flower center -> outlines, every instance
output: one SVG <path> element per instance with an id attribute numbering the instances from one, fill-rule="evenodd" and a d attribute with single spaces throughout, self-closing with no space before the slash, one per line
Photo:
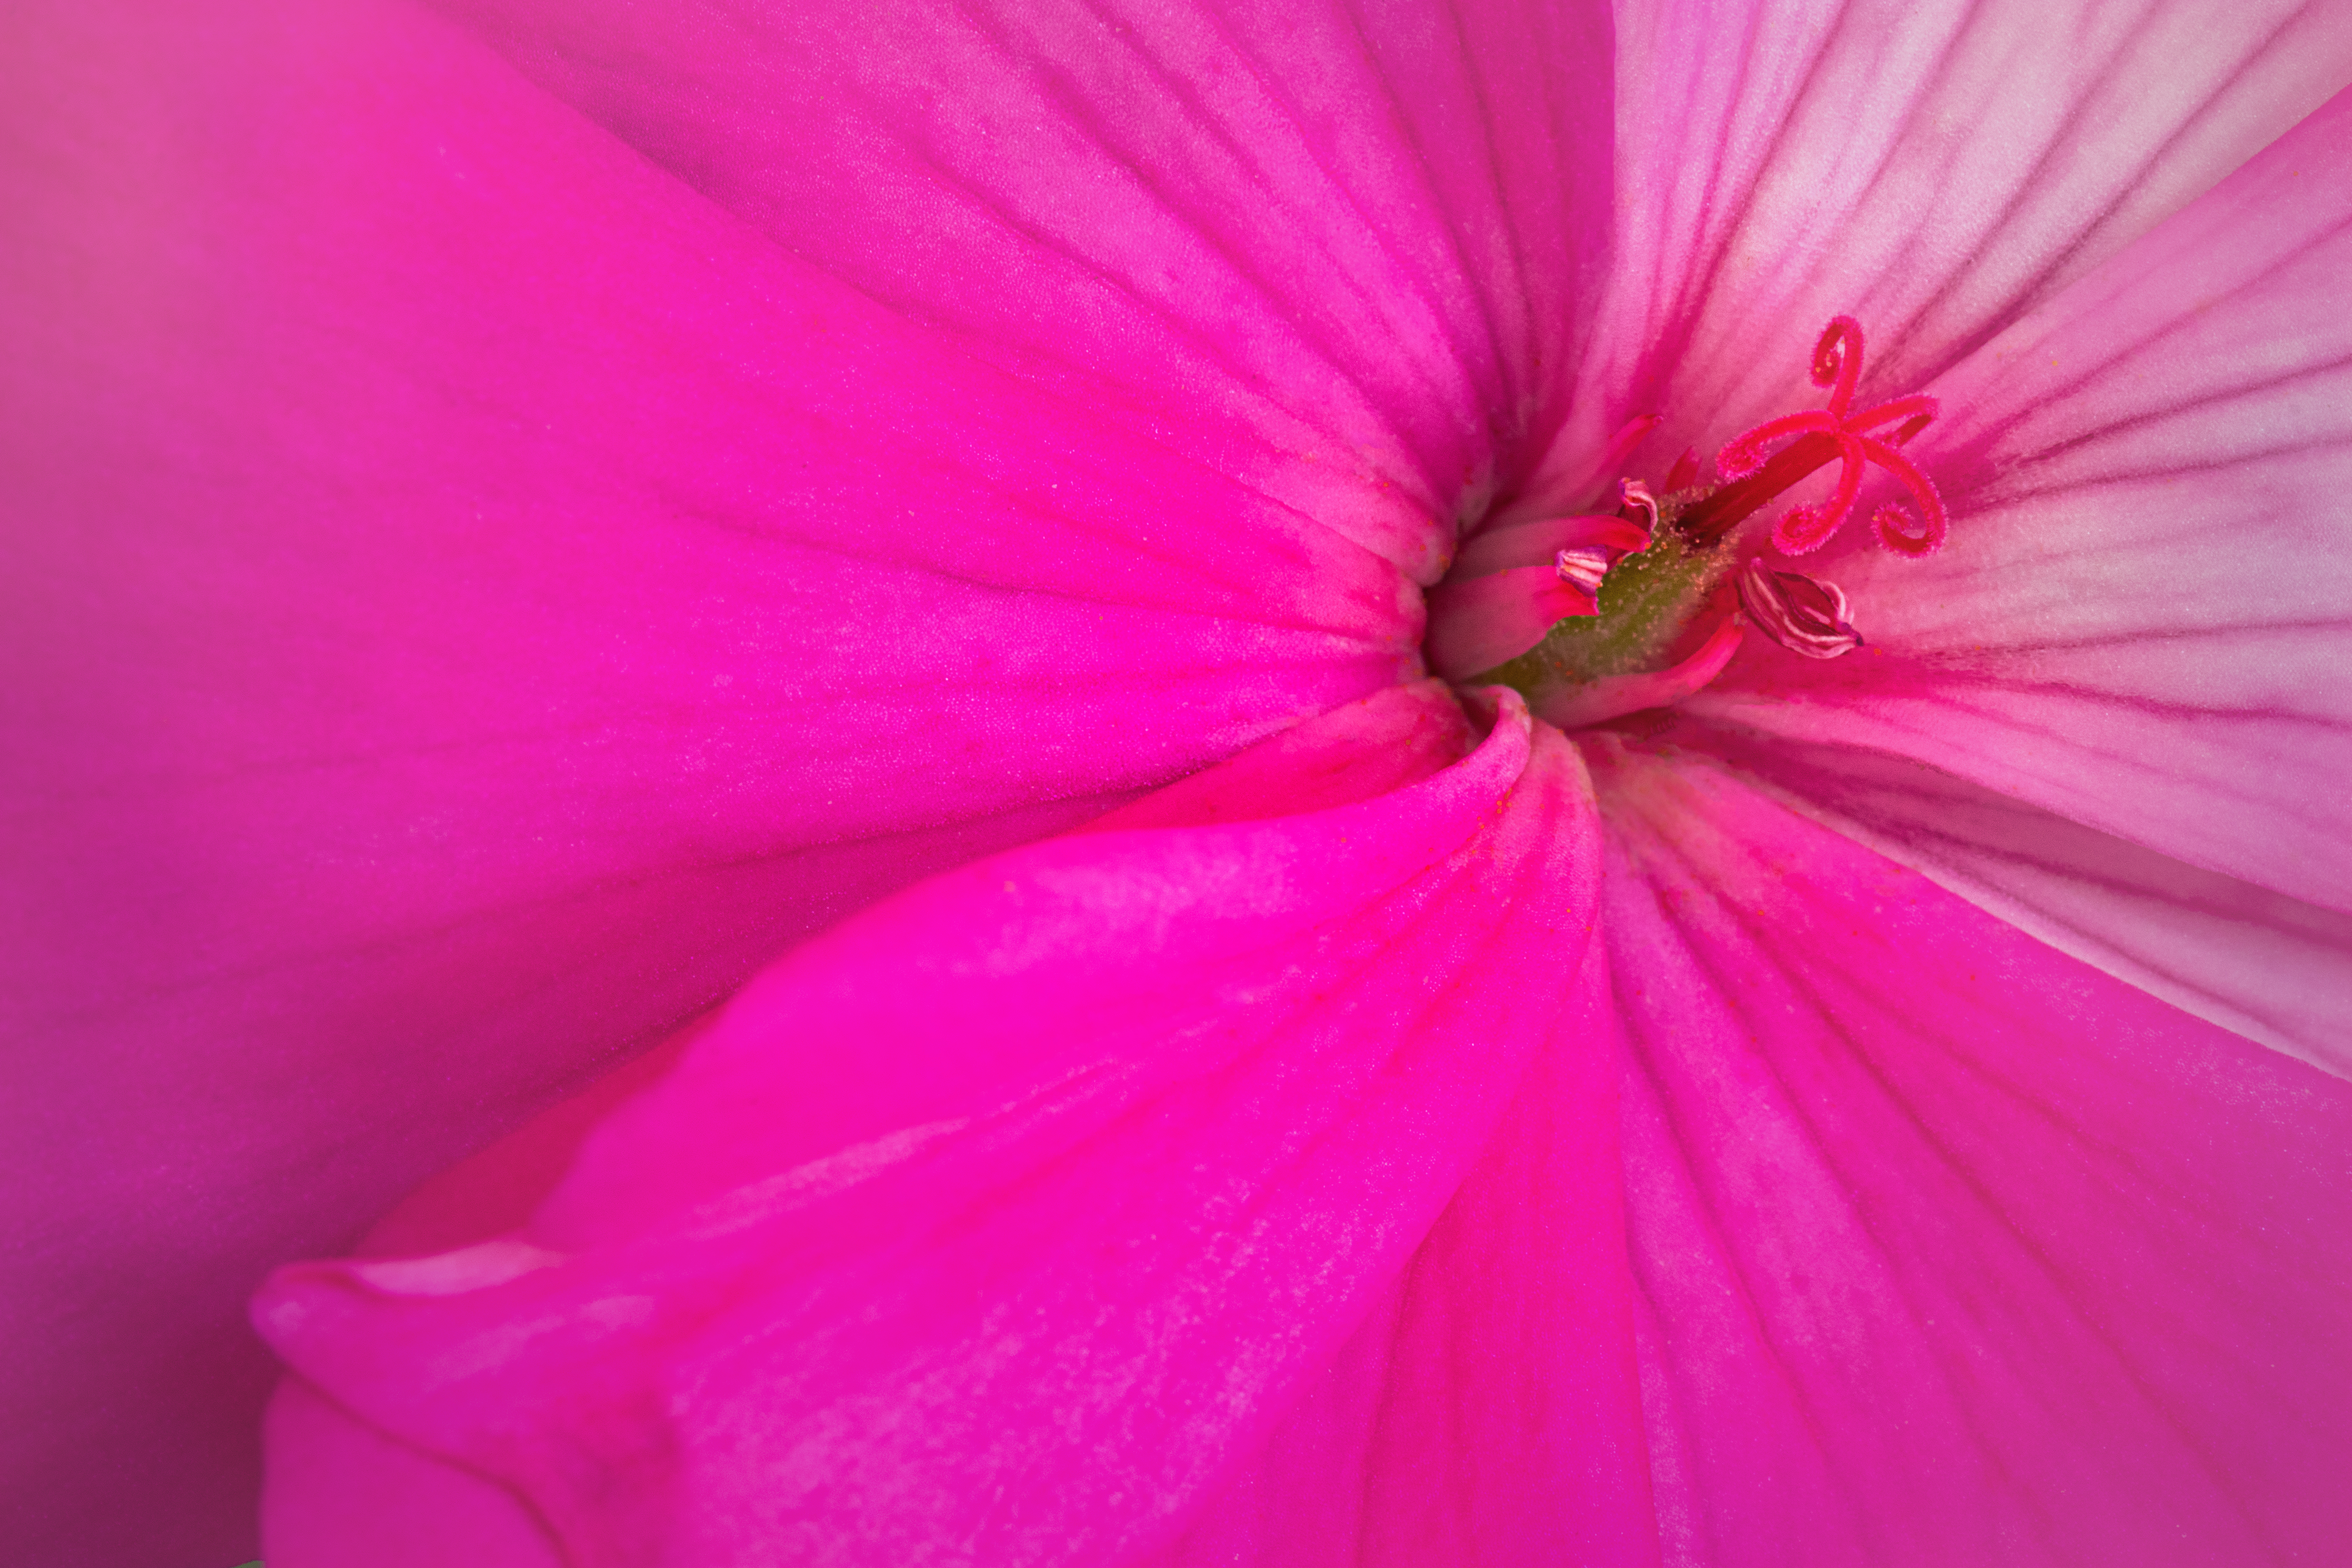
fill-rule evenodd
<path id="1" fill-rule="evenodd" d="M 1554 723 L 1582 724 L 1678 700 L 1715 679 L 1749 627 L 1807 658 L 1835 658 L 1862 645 L 1845 595 L 1833 584 L 1766 565 L 1746 522 L 1776 497 L 1834 461 L 1838 476 L 1826 500 L 1786 510 L 1769 531 L 1769 548 L 1787 557 L 1820 550 L 1853 513 L 1869 467 L 1893 476 L 1909 498 L 1877 507 L 1870 521 L 1881 546 L 1902 556 L 1921 557 L 1940 547 L 1949 524 L 1937 487 L 1900 449 L 1939 413 L 1936 398 L 1916 394 L 1854 410 L 1863 357 L 1863 330 L 1852 317 L 1839 316 L 1819 336 L 1811 363 L 1812 383 L 1830 391 L 1825 406 L 1776 417 L 1733 437 L 1717 453 L 1718 485 L 1696 488 L 1697 459 L 1687 452 L 1670 468 L 1661 497 L 1627 479 L 1616 515 L 1540 519 L 1475 534 L 1464 546 L 1446 581 L 1430 594 L 1429 664 L 1445 679 L 1513 685 Z M 1628 449 L 1658 421 L 1633 421 L 1617 446 Z"/>

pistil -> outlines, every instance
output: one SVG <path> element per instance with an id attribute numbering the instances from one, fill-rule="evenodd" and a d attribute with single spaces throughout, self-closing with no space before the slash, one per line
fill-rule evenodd
<path id="1" fill-rule="evenodd" d="M 1817 342 L 1811 368 L 1813 384 L 1832 389 L 1827 406 L 1781 416 L 1753 427 L 1726 443 L 1717 455 L 1717 469 L 1727 483 L 1687 510 L 1679 521 L 1696 543 L 1713 545 L 1773 498 L 1834 459 L 1842 465 L 1831 496 L 1821 504 L 1793 508 L 1779 520 L 1770 534 L 1773 547 L 1787 555 L 1808 553 L 1827 543 L 1852 512 L 1867 466 L 1877 466 L 1902 483 L 1917 507 L 1916 513 L 1898 503 L 1883 504 L 1872 517 L 1881 545 L 1897 553 L 1921 557 L 1940 547 L 1948 527 L 1945 509 L 1931 479 L 1898 450 L 1937 416 L 1940 405 L 1931 395 L 1909 395 L 1856 412 L 1851 409 L 1864 353 L 1862 328 L 1851 316 L 1832 319 Z M 1790 443 L 1767 460 L 1767 450 L 1782 442 Z"/>

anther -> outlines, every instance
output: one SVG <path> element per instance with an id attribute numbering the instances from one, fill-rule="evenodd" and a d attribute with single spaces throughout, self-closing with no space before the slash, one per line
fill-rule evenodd
<path id="1" fill-rule="evenodd" d="M 1588 515 L 1536 519 L 1480 533 L 1463 547 L 1446 579 L 1428 595 L 1428 630 L 1423 650 L 1433 671 L 1446 679 L 1460 679 L 1493 668 L 1529 650 L 1561 619 L 1596 614 L 1601 583 L 1621 557 L 1649 548 L 1656 506 L 1638 486 L 1628 485 L 1626 503 L 1636 518 Z"/>
<path id="2" fill-rule="evenodd" d="M 1621 483 L 1621 501 L 1617 514 L 1622 518 L 1638 524 L 1645 533 L 1654 535 L 1659 524 L 1660 511 L 1658 503 L 1649 489 L 1638 480 L 1623 479 Z"/>
<path id="3" fill-rule="evenodd" d="M 1600 546 L 1581 546 L 1562 549 L 1556 553 L 1554 565 L 1556 576 L 1596 600 L 1601 585 L 1615 558 L 1609 551 Z"/>
<path id="4" fill-rule="evenodd" d="M 1863 645 L 1863 639 L 1851 623 L 1847 596 L 1833 584 L 1766 567 L 1761 561 L 1750 561 L 1738 574 L 1736 585 L 1739 605 L 1748 621 L 1780 647 L 1808 658 L 1827 659 L 1840 657 Z"/>
<path id="5" fill-rule="evenodd" d="M 1596 548 L 1609 552 L 1612 559 L 1648 548 L 1654 534 L 1651 526 L 1640 521 L 1598 514 L 1536 519 L 1478 533 L 1461 548 L 1447 576 L 1447 584 L 1500 570 L 1536 566 L 1555 562 L 1558 552 L 1565 550 Z"/>

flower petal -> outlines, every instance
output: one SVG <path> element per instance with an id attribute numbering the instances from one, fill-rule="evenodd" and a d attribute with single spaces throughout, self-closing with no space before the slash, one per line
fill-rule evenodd
<path id="1" fill-rule="evenodd" d="M 1641 0 L 1618 7 L 1618 259 L 1554 469 L 1570 475 L 1632 414 L 1664 415 L 1636 471 L 1654 474 L 1687 444 L 1704 450 L 1798 405 L 1813 336 L 1833 315 L 1856 315 L 1869 330 L 1863 397 L 1914 390 L 2206 190 L 2352 80 L 2352 10 L 2291 0 L 1805 0 L 1727 6 L 1710 0 Z"/>
<path id="2" fill-rule="evenodd" d="M 1855 552 L 1837 570 L 1872 647 L 1828 668 L 1761 656 L 1738 663 L 1692 707 L 1779 736 L 1900 753 L 2202 868 L 2329 910 L 2352 910 L 2352 333 L 2341 280 L 2352 272 L 2352 91 L 2212 192 L 1937 384 L 1949 416 L 1917 443 L 1944 475 L 1955 519 L 1946 550 L 1922 562 Z"/>
<path id="3" fill-rule="evenodd" d="M 2352 1335 L 2343 1308 L 2352 1278 L 2352 1087 L 2189 1017 L 2039 942 L 1684 754 L 1672 763 L 1598 742 L 1589 750 L 1612 845 L 1601 926 L 1630 1054 L 1622 1129 L 1654 1489 L 1668 1561 L 1711 1564 L 2175 1565 L 2329 1560 L 2352 1531 Z"/>
<path id="4" fill-rule="evenodd" d="M 1656 1568 L 1657 1522 L 1648 1486 L 1616 1118 L 1618 1061 L 1604 964 L 1595 947 L 1579 973 L 1575 1009 L 1538 1056 L 1485 1154 L 1395 1285 L 1259 1449 L 1240 1465 L 1152 1568 L 1468 1568 L 1486 1564 L 1578 1563 L 1582 1568 Z"/>
<path id="5" fill-rule="evenodd" d="M 878 300 L 957 332 L 990 360 L 1089 402 L 1435 581 L 1455 522 L 1470 518 L 1563 414 L 1564 377 L 1608 248 L 1609 13 L 1598 0 L 1402 0 L 1366 11 L 1335 0 L 1237 8 L 1159 0 L 988 0 L 948 8 L 914 0 L 811 0 L 756 8 L 694 2 L 647 8 L 626 0 L 448 0 L 529 75 L 755 227 Z"/>
<path id="6" fill-rule="evenodd" d="M 942 876 L 850 920 L 756 981 L 660 1083 L 607 1120 L 522 1233 L 418 1265 L 350 1261 L 283 1269 L 256 1304 L 257 1321 L 305 1379 L 385 1435 L 512 1487 L 581 1564 L 807 1563 L 919 1561 L 948 1542 L 978 1561 L 1108 1563 L 1152 1546 L 1370 1312 L 1473 1167 L 1567 1001 L 1595 864 L 1581 773 L 1569 747 L 1507 695 L 1492 733 L 1467 759 L 1400 790 L 1303 816 L 1076 835 Z M 1376 773 L 1389 766 L 1354 714 L 1334 731 Z M 315 1556 L 273 1542 L 272 1568 L 298 1568 Z"/>
<path id="7" fill-rule="evenodd" d="M 547 1533 L 516 1495 L 493 1482 L 408 1448 L 352 1417 L 298 1379 L 287 1379 L 270 1405 L 265 1428 L 271 1464 L 264 1501 L 270 1562 L 333 1563 L 336 1568 L 415 1568 L 421 1564 L 463 1562 L 469 1568 L 570 1568 Z"/>
<path id="8" fill-rule="evenodd" d="M 402 1191 L 726 993 L 793 937 L 929 872 L 1076 823 L 1309 714 L 1418 673 L 1419 595 L 1392 563 L 1064 394 L 1010 376 L 797 260 L 530 86 L 481 44 L 404 5 L 14 5 L 0 68 L 6 212 L 0 427 L 10 494 L 0 564 L 8 922 L 1 994 L 12 1036 L 41 1042 L 13 1066 L 5 1132 L 12 1278 L 5 1468 L 26 1558 L 231 1562 L 248 1551 L 253 1420 L 270 1375 L 237 1307 L 269 1262 L 339 1247 Z"/>
<path id="9" fill-rule="evenodd" d="M 2352 917 L 2190 866 L 1906 758 L 1840 746 L 1818 746 L 1714 726 L 1679 722 L 1671 731 L 1675 745 L 1728 759 L 1789 805 L 1923 874 L 2021 930 L 2198 1016 L 2345 1078 L 2352 1074 Z"/>

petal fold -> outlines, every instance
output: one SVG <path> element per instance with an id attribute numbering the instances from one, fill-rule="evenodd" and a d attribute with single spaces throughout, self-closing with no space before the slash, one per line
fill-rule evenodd
<path id="1" fill-rule="evenodd" d="M 1160 1547 L 1378 1306 L 1468 1177 L 1569 1005 L 1597 861 L 1583 773 L 1570 747 L 1504 692 L 1490 731 L 1464 760 L 1389 792 L 1304 816 L 1077 834 L 945 875 L 874 908 L 800 950 L 751 986 L 658 1083 L 606 1120 L 530 1221 L 505 1243 L 553 1259 L 457 1289 L 454 1261 L 407 1276 L 360 1260 L 283 1269 L 256 1303 L 256 1321 L 306 1381 L 394 1441 L 509 1487 L 581 1564 L 768 1563 L 781 1542 L 807 1563 L 914 1561 L 947 1549 L 984 1561 L 1115 1563 Z M 1332 719 L 1336 752 L 1390 766 L 1364 739 L 1389 721 L 1348 712 Z M 1381 702 L 1428 709 L 1449 700 L 1426 688 Z M 273 1568 L 312 1560 L 273 1543 Z"/>
<path id="2" fill-rule="evenodd" d="M 9 868 L 0 1027 L 22 1039 L 1 1137 L 11 1255 L 33 1259 L 9 1292 L 4 1471 L 28 1559 L 228 1563 L 249 1557 L 254 1423 L 271 1375 L 239 1305 L 272 1262 L 339 1249 L 402 1192 L 712 1004 L 796 938 L 935 870 L 1063 829 L 1310 715 L 1419 674 L 1419 594 L 1399 567 L 1102 404 L 1013 374 L 792 255 L 531 85 L 476 38 L 406 4 L 235 3 L 194 11 L 134 4 L 12 5 L 1 62 L 0 463 L 10 492 L 0 542 L 0 861 Z"/>

